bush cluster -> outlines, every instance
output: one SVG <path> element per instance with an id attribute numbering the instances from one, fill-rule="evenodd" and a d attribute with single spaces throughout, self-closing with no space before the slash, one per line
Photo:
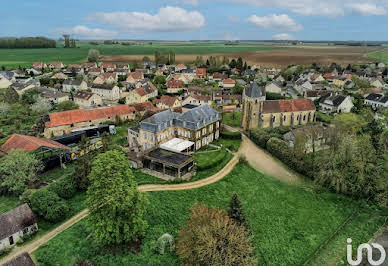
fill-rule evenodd
<path id="1" fill-rule="evenodd" d="M 60 198 L 57 194 L 46 188 L 41 189 L 33 193 L 30 199 L 31 207 L 32 211 L 47 220 L 53 222 L 57 222 L 62 220 L 66 218 L 69 212 L 69 208 L 64 200 Z"/>
<path id="2" fill-rule="evenodd" d="M 241 133 L 239 132 L 220 132 L 220 137 L 224 139 L 233 139 L 231 140 L 241 139 Z"/>
<path id="3" fill-rule="evenodd" d="M 70 174 L 59 179 L 55 182 L 51 184 L 46 188 L 55 193 L 60 197 L 64 199 L 69 199 L 73 197 L 77 190 L 77 183 L 75 178 L 73 174 Z"/>

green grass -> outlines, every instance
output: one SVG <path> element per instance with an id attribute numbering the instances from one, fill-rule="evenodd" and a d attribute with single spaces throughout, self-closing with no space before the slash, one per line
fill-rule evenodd
<path id="1" fill-rule="evenodd" d="M 47 182 L 55 180 L 61 177 L 74 172 L 75 166 L 75 164 L 73 163 L 67 163 L 65 169 L 60 168 L 62 167 L 57 167 L 41 174 L 38 176 L 39 180 L 43 182 Z"/>
<path id="2" fill-rule="evenodd" d="M 155 51 L 166 52 L 173 50 L 176 54 L 202 54 L 225 53 L 233 53 L 253 51 L 275 49 L 274 47 L 251 43 L 242 43 L 238 45 L 226 46 L 221 43 L 160 43 L 156 42 L 151 45 L 147 44 L 131 46 L 115 45 L 91 45 L 86 42 L 78 42 L 77 45 L 80 48 L 60 48 L 38 49 L 0 49 L 0 65 L 4 65 L 9 67 L 26 66 L 31 66 L 32 63 L 36 61 L 42 61 L 48 63 L 52 61 L 61 61 L 65 64 L 76 63 L 80 63 L 86 60 L 89 49 L 98 49 L 102 55 L 112 56 L 117 55 L 153 55 Z"/>
<path id="3" fill-rule="evenodd" d="M 298 187 L 290 186 L 258 172 L 246 165 L 239 164 L 228 176 L 216 183 L 195 190 L 153 192 L 147 193 L 151 202 L 145 217 L 148 222 L 149 226 L 143 240 L 140 253 L 134 255 L 123 251 L 115 256 L 98 249 L 90 237 L 91 230 L 85 219 L 51 240 L 47 245 L 40 248 L 32 255 L 43 265 L 71 265 L 82 260 L 89 260 L 101 265 L 179 265 L 179 260 L 176 254 L 159 255 L 155 253 L 155 241 L 164 233 L 169 233 L 175 236 L 188 217 L 190 206 L 196 202 L 220 208 L 226 208 L 230 199 L 234 192 L 238 193 L 251 228 L 253 235 L 253 244 L 260 265 L 301 265 L 310 257 L 323 241 L 327 239 L 336 229 L 357 207 L 360 203 L 340 195 L 329 193 L 321 190 L 317 193 L 311 190 L 304 190 Z M 358 243 L 367 241 L 378 230 L 382 223 L 381 219 L 372 219 L 367 226 L 363 226 L 363 221 L 355 218 L 343 234 L 355 237 L 354 246 Z M 340 259 L 344 254 L 345 241 L 329 256 L 318 257 L 319 265 L 333 265 L 327 263 L 333 257 Z M 373 216 L 378 211 L 366 206 L 362 211 L 366 218 Z"/>
<path id="4" fill-rule="evenodd" d="M 381 50 L 380 50 L 368 53 L 364 56 L 374 59 L 375 59 L 382 62 L 388 62 L 388 49 L 383 49 Z"/>
<path id="5" fill-rule="evenodd" d="M 241 143 L 242 140 L 240 138 L 239 140 L 229 139 L 220 138 L 213 143 L 215 145 L 216 145 L 228 148 L 230 150 L 233 152 L 237 152 L 239 150 Z"/>
<path id="6" fill-rule="evenodd" d="M 8 196 L 0 196 L 0 214 L 4 213 L 17 207 L 20 205 L 21 205 L 21 203 L 18 198 L 19 197 L 14 196 L 10 196 L 6 195 Z"/>
<path id="7" fill-rule="evenodd" d="M 239 111 L 237 111 L 233 113 L 224 113 L 223 116 L 223 120 L 222 122 L 230 126 L 235 127 L 240 127 L 241 116 L 241 112 Z M 235 116 L 233 119 L 233 115 Z"/>

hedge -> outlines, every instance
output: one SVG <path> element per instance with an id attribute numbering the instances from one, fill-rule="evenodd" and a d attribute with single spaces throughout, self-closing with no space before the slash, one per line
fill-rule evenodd
<path id="1" fill-rule="evenodd" d="M 219 164 L 224 160 L 227 155 L 227 153 L 224 149 L 221 150 L 217 152 L 211 152 L 197 155 L 200 156 L 207 156 L 207 160 L 205 161 L 204 159 L 203 163 L 199 162 L 197 162 L 197 171 L 209 169 L 214 167 Z"/>
<path id="2" fill-rule="evenodd" d="M 57 222 L 62 220 L 66 218 L 69 212 L 69 208 L 65 201 L 62 199 L 55 193 L 45 188 L 38 190 L 31 195 L 30 199 L 31 207 L 32 211 L 47 220 L 53 222 Z"/>
<path id="3" fill-rule="evenodd" d="M 68 199 L 72 198 L 77 191 L 77 183 L 74 175 L 70 174 L 59 179 L 55 182 L 51 184 L 47 187 L 47 189 L 55 193 L 60 197 L 64 199 Z"/>
<path id="4" fill-rule="evenodd" d="M 224 139 L 232 139 L 236 140 L 237 139 L 241 139 L 241 133 L 239 132 L 220 132 L 220 137 Z"/>

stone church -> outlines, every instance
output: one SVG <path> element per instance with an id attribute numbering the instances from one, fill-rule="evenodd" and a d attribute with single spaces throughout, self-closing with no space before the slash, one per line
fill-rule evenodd
<path id="1" fill-rule="evenodd" d="M 243 106 L 241 122 L 241 127 L 245 130 L 256 128 L 269 128 L 281 126 L 300 125 L 304 125 L 310 122 L 315 122 L 315 115 L 316 109 L 314 103 L 309 99 L 276 100 L 266 100 L 265 87 L 260 88 L 254 81 L 244 90 L 242 100 Z"/>

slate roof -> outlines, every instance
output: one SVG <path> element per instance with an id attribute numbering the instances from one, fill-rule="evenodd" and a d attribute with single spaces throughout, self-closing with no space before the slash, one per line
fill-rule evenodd
<path id="1" fill-rule="evenodd" d="M 254 83 L 250 83 L 249 88 L 248 86 L 245 90 L 245 95 L 252 98 L 256 98 L 265 96 L 265 88 L 263 87 L 260 88 L 256 82 L 252 82 Z"/>
<path id="2" fill-rule="evenodd" d="M 22 230 L 27 227 L 32 225 L 36 223 L 36 219 L 28 204 L 24 204 L 20 206 L 3 214 L 0 215 L 0 239 L 6 238 L 13 234 Z"/>
<path id="3" fill-rule="evenodd" d="M 86 100 L 90 99 L 94 94 L 94 93 L 86 91 L 80 91 L 78 92 L 72 97 L 77 98 L 78 98 Z"/>
<path id="4" fill-rule="evenodd" d="M 366 100 L 377 102 L 383 103 L 383 104 L 387 102 L 388 100 L 388 94 L 383 95 L 383 94 L 372 93 L 370 94 L 366 97 Z"/>
<path id="5" fill-rule="evenodd" d="M 286 112 L 305 111 L 314 110 L 316 109 L 314 103 L 309 99 L 295 99 L 291 100 L 267 100 L 263 102 L 263 109 L 262 113 L 275 113 Z"/>
<path id="6" fill-rule="evenodd" d="M 36 87 L 31 89 L 32 90 L 36 90 L 40 92 L 42 96 L 42 97 L 49 98 L 59 98 L 63 97 L 68 96 L 67 94 L 62 92 L 53 90 L 48 88 L 40 87 Z"/>
<path id="7" fill-rule="evenodd" d="M 158 132 L 169 127 L 173 125 L 179 126 L 184 128 L 196 130 L 214 122 L 220 120 L 220 114 L 215 110 L 208 105 L 201 105 L 186 112 L 181 114 L 168 110 L 158 113 L 142 121 L 140 124 L 141 129 L 147 130 L 153 132 Z"/>
<path id="8" fill-rule="evenodd" d="M 4 264 L 1 266 L 35 266 L 34 262 L 33 261 L 27 252 L 25 252 Z"/>
<path id="9" fill-rule="evenodd" d="M 76 80 L 70 80 L 68 79 L 64 81 L 63 84 L 64 85 L 79 86 L 81 85 L 82 81 Z"/>
<path id="10" fill-rule="evenodd" d="M 92 84 L 92 90 L 93 88 L 96 89 L 102 89 L 107 90 L 111 90 L 116 86 L 113 84 Z"/>
<path id="11" fill-rule="evenodd" d="M 346 96 L 342 95 L 332 95 L 329 94 L 322 96 L 320 100 L 320 103 L 328 104 L 337 107 L 346 99 Z M 332 104 L 331 103 L 332 101 Z"/>
<path id="12" fill-rule="evenodd" d="M 18 134 L 14 134 L 1 146 L 0 150 L 8 154 L 11 150 L 16 149 L 21 149 L 26 152 L 29 152 L 34 151 L 40 148 L 41 147 L 47 147 L 57 149 L 66 150 L 70 150 L 70 148 L 57 142 L 53 141 L 49 139 L 39 138 L 31 136 L 24 135 Z"/>

